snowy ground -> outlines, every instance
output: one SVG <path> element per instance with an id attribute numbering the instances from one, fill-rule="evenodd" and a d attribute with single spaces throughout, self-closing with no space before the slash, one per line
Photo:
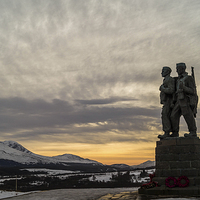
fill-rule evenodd
<path id="1" fill-rule="evenodd" d="M 136 190 L 137 189 L 129 188 L 121 188 L 119 189 L 115 188 L 111 189 L 107 188 L 103 189 L 104 188 L 101 189 L 72 189 L 60 190 L 62 194 L 55 194 L 54 195 L 52 191 L 45 192 L 41 192 L 33 194 L 28 193 L 12 192 L 0 191 L 0 199 L 1 199 L 5 198 L 14 196 L 12 197 L 19 199 L 26 199 L 28 198 L 36 200 L 39 199 L 55 199 L 55 196 L 60 195 L 62 196 L 58 199 L 69 199 L 69 200 L 73 199 L 77 200 L 82 199 L 94 199 L 97 197 L 95 196 L 100 197 L 105 195 L 108 193 L 114 193 L 112 194 L 119 193 L 125 191 L 131 191 L 129 192 Z M 36 172 L 37 174 L 32 176 L 38 177 L 42 176 L 55 177 L 59 178 L 61 180 L 65 179 L 70 176 L 83 175 L 87 175 L 89 180 L 92 181 L 100 181 L 107 182 L 111 180 L 112 176 L 117 174 L 117 172 L 92 173 L 85 173 L 77 171 L 60 170 L 56 170 L 40 168 L 33 168 L 31 169 L 24 169 L 32 172 Z M 149 177 L 141 178 L 140 179 L 140 174 L 143 170 L 134 170 L 136 171 L 131 171 L 130 174 L 132 177 L 132 182 L 140 182 L 149 181 Z M 23 176 L 1 176 L 0 179 L 0 185 L 3 185 L 5 180 L 18 180 L 24 178 Z M 44 181 L 40 181 L 39 178 L 37 182 L 37 180 L 30 183 L 28 184 L 33 185 L 42 185 Z M 145 170 L 150 174 L 154 173 L 155 169 L 150 169 L 152 170 Z M 26 198 L 23 197 L 25 193 L 29 195 L 25 195 Z M 63 197 L 67 194 L 67 198 Z M 127 173 L 125 172 L 120 172 L 123 173 Z"/>
<path id="2" fill-rule="evenodd" d="M 132 192 L 137 190 L 138 188 L 92 188 L 88 189 L 69 189 L 51 190 L 47 191 L 26 193 L 14 192 L 10 192 L 0 191 L 0 199 L 8 198 L 9 200 L 10 198 L 7 197 L 14 197 L 11 199 L 26 200 L 81 200 L 95 200 L 110 193 L 111 194 L 118 194 L 121 192 Z M 39 176 L 52 176 L 57 177 L 61 179 L 64 179 L 69 176 L 80 175 L 87 175 L 78 171 L 57 170 L 45 169 L 25 169 L 30 171 L 40 173 L 36 175 Z M 117 175 L 117 172 L 109 172 L 105 173 L 88 173 L 86 174 L 90 175 L 89 180 L 92 181 L 102 181 L 106 182 L 111 180 L 112 175 Z M 131 171 L 130 174 L 132 177 L 132 181 L 135 182 L 139 182 L 148 181 L 150 177 L 140 178 L 140 174 L 143 170 L 134 170 L 136 171 Z M 16 179 L 16 177 L 2 177 L 0 179 L 0 185 L 1 183 L 2 185 L 5 180 L 9 180 Z M 153 174 L 155 170 L 153 169 L 149 169 L 151 170 L 145 170 L 148 174 Z M 35 182 L 32 184 L 40 184 L 39 182 Z M 22 177 L 17 177 L 19 179 Z M 125 172 L 120 172 L 123 173 L 127 173 Z M 170 199 L 168 198 L 168 200 L 172 200 Z M 182 200 L 186 200 L 184 199 L 182 198 Z M 164 200 L 166 199 L 161 199 Z"/>
<path id="3" fill-rule="evenodd" d="M 107 182 L 111 180 L 112 175 L 116 175 L 118 173 L 116 172 L 95 173 L 88 173 L 86 174 L 79 171 L 58 170 L 57 170 L 41 168 L 32 168 L 30 169 L 21 169 L 23 170 L 27 170 L 31 172 L 35 172 L 39 173 L 35 176 L 42 176 L 40 177 L 47 176 L 52 176 L 57 177 L 62 180 L 70 176 L 81 175 L 90 175 L 89 181 L 102 181 Z M 141 174 L 142 170 L 133 170 L 135 171 L 130 171 L 130 175 L 132 176 L 132 182 L 147 182 L 151 179 L 149 177 L 141 178 L 140 177 L 140 172 Z M 17 178 L 15 177 L 9 177 L 7 176 L 3 177 L 3 175 L 0 179 L 0 185 L 3 184 L 4 181 L 9 180 L 14 180 Z M 153 174 L 155 171 L 155 169 L 150 169 L 145 171 L 149 174 Z M 18 180 L 22 178 L 21 176 L 17 177 Z M 125 173 L 127 172 L 123 172 L 121 173 Z"/>
<path id="4" fill-rule="evenodd" d="M 43 172 L 49 174 L 47 175 L 52 175 L 67 174 L 75 174 L 80 173 L 80 171 L 76 171 L 62 170 L 47 169 L 45 168 L 30 168 L 26 169 L 22 169 L 25 170 L 32 172 L 41 172 L 41 173 Z"/>

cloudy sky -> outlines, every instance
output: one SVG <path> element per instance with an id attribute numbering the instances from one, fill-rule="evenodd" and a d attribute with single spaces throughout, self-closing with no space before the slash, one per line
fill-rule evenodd
<path id="1" fill-rule="evenodd" d="M 200 0 L 194 0 L 83 0 L 0 0 L 0 111 L 0 140 L 14 140 L 35 153 L 51 156 L 69 153 L 96 160 L 105 164 L 122 163 L 131 164 L 138 164 L 149 159 L 154 160 L 154 152 L 157 135 L 162 133 L 162 129 L 160 116 L 161 108 L 158 89 L 162 82 L 161 71 L 163 65 L 172 67 L 172 76 L 176 76 L 175 65 L 179 62 L 186 62 L 187 70 L 191 74 L 190 66 L 195 66 L 196 81 L 198 92 L 200 88 Z M 181 137 L 188 130 L 183 119 L 181 125 Z M 198 130 L 200 130 L 200 119 L 197 115 Z"/>

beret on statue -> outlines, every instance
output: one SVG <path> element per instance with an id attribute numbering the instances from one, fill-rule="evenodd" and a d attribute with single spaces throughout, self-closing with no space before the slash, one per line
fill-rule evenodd
<path id="1" fill-rule="evenodd" d="M 181 66 L 186 68 L 186 64 L 184 63 L 177 63 L 176 65 L 177 67 L 181 67 Z"/>

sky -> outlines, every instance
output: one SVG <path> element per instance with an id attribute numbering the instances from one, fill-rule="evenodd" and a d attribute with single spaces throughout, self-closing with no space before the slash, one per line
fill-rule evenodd
<path id="1" fill-rule="evenodd" d="M 163 66 L 169 66 L 172 70 L 172 76 L 178 76 L 175 69 L 176 63 L 185 62 L 187 66 L 187 72 L 191 75 L 191 66 L 195 67 L 195 75 L 198 94 L 200 87 L 200 56 L 200 0 L 194 0 L 83 0 L 0 0 L 0 141 L 11 140 L 18 142 L 31 151 L 35 153 L 47 156 L 53 156 L 68 153 L 95 160 L 105 164 L 123 163 L 133 165 L 149 160 L 155 160 L 155 148 L 158 134 L 162 134 L 161 115 L 161 107 L 159 97 L 159 88 L 162 83 L 161 71 Z M 180 137 L 188 131 L 185 121 L 181 118 Z M 198 113 L 196 121 L 199 134 L 200 128 L 200 119 Z"/>

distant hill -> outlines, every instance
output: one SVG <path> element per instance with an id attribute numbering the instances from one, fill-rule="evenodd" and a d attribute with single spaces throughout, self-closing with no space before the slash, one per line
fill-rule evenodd
<path id="1" fill-rule="evenodd" d="M 151 167 L 155 167 L 155 161 L 151 161 L 149 160 L 145 162 L 138 165 L 136 165 L 130 166 L 135 169 L 147 168 Z"/>
<path id="2" fill-rule="evenodd" d="M 122 170 L 130 170 L 134 169 L 130 166 L 125 164 L 113 164 L 109 166 L 112 167 L 116 169 L 121 171 Z"/>
<path id="3" fill-rule="evenodd" d="M 116 169 L 121 171 L 124 170 L 129 170 L 140 169 L 151 168 L 155 168 L 155 161 L 153 161 L 147 160 L 149 161 L 145 161 L 145 162 L 138 165 L 128 166 L 130 165 L 122 164 L 113 164 L 109 166 L 112 167 Z"/>

